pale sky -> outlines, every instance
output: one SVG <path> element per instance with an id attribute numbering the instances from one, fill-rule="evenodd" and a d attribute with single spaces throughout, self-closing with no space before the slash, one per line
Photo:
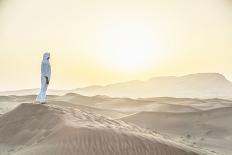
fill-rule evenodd
<path id="1" fill-rule="evenodd" d="M 52 74 L 52 79 L 50 88 L 59 89 L 68 89 L 93 85 L 103 85 L 122 81 L 135 80 L 145 80 L 155 76 L 177 75 L 182 75 L 201 72 L 216 72 L 224 74 L 228 79 L 232 80 L 232 0 L 0 0 L 0 90 L 11 90 L 29 88 L 36 88 L 40 86 L 40 64 L 43 52 L 47 51 L 51 53 Z"/>

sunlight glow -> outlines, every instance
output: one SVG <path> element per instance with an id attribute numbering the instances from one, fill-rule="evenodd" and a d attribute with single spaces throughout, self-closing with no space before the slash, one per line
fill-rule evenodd
<path id="1" fill-rule="evenodd" d="M 163 51 L 162 44 L 160 40 L 155 40 L 151 33 L 144 27 L 140 26 L 135 27 L 135 25 L 125 25 L 112 28 L 107 31 L 104 42 L 104 54 L 109 66 L 108 67 L 112 69 L 116 69 L 122 71 L 140 71 L 148 68 L 152 66 L 151 64 L 155 64 L 158 62 Z"/>

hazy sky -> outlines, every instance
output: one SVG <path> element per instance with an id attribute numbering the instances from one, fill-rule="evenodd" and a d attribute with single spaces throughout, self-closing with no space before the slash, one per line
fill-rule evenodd
<path id="1" fill-rule="evenodd" d="M 232 0 L 0 0 L 0 90 L 9 90 L 25 88 L 34 88 L 39 87 L 40 77 L 40 64 L 43 52 L 47 51 L 51 52 L 52 76 L 51 88 L 64 89 L 80 87 L 95 84 L 105 84 L 136 79 L 143 80 L 148 79 L 154 76 L 173 75 L 181 75 L 199 72 L 218 72 L 225 75 L 232 81 Z"/>

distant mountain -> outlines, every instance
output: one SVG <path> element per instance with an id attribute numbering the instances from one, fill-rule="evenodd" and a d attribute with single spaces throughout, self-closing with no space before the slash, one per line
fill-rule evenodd
<path id="1" fill-rule="evenodd" d="M 162 77 L 154 77 L 149 80 L 145 81 L 132 81 L 120 83 L 112 84 L 104 86 L 95 86 L 77 89 L 72 92 L 90 96 L 97 95 L 104 95 L 116 97 L 130 97 L 134 98 L 157 97 L 179 97 L 184 98 L 182 97 L 189 98 L 232 98 L 232 83 L 228 80 L 222 75 L 217 73 L 200 73 L 196 74 L 192 74 L 178 77 L 174 76 Z"/>
<path id="2" fill-rule="evenodd" d="M 75 93 L 88 96 L 103 95 L 114 97 L 144 98 L 151 97 L 166 97 L 189 98 L 221 98 L 232 99 L 232 82 L 226 79 L 222 74 L 216 73 L 196 73 L 198 74 L 193 74 L 182 76 L 176 77 L 178 76 L 155 77 L 150 79 L 146 81 L 139 81 L 137 80 L 119 83 L 102 86 L 94 86 L 79 88 L 72 90 L 49 90 L 48 94 L 53 95 L 62 95 L 68 93 Z M 11 91 L 5 92 L 0 92 L 0 95 L 22 95 L 37 94 L 39 90 L 37 89 L 28 89 L 26 90 Z"/>

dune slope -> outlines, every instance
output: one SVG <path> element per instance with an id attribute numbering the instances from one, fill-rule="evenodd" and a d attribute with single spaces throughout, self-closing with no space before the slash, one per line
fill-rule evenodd
<path id="1" fill-rule="evenodd" d="M 109 119 L 100 115 L 95 114 L 77 109 L 69 108 L 65 108 L 60 106 L 50 105 L 22 104 L 13 110 L 5 114 L 0 117 L 0 155 L 7 155 L 67 155 L 65 154 L 74 155 L 130 155 L 196 155 L 202 153 L 194 153 L 195 151 L 191 148 L 171 141 L 163 138 L 159 135 L 155 133 L 133 125 L 130 125 L 122 121 L 114 120 Z"/>
<path id="2" fill-rule="evenodd" d="M 231 145 L 232 141 L 232 127 L 231 123 L 232 115 L 232 107 L 224 107 L 226 108 L 221 108 L 204 111 L 183 113 L 177 113 L 155 112 L 142 112 L 122 118 L 123 121 L 133 123 L 142 127 L 147 128 L 161 132 L 164 134 L 166 134 L 175 139 L 178 139 L 190 142 L 195 145 L 195 144 L 211 150 L 215 150 L 224 154 L 229 155 L 232 153 Z"/>

